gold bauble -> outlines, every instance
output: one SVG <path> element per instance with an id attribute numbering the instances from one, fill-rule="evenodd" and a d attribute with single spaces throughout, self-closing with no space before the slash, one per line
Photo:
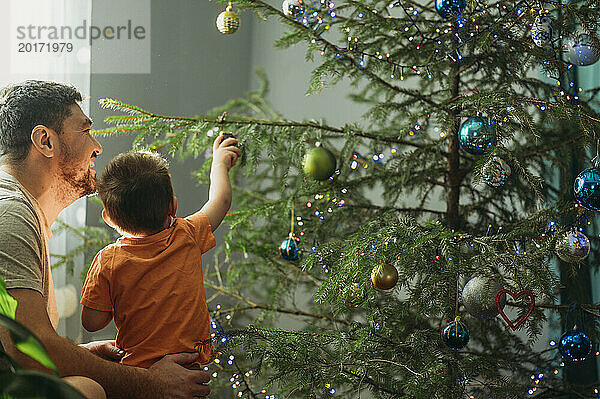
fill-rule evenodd
<path id="1" fill-rule="evenodd" d="M 232 9 L 231 3 L 224 12 L 219 14 L 216 21 L 216 25 L 219 31 L 224 34 L 231 34 L 235 33 L 238 29 L 240 25 L 240 18 Z"/>
<path id="2" fill-rule="evenodd" d="M 398 278 L 398 272 L 396 268 L 392 265 L 386 262 L 385 262 L 373 268 L 371 275 L 371 279 L 375 287 L 384 290 L 388 290 L 392 288 L 397 284 Z"/>

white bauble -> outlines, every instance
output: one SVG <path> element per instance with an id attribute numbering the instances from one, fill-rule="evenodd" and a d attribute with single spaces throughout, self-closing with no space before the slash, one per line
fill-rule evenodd
<path id="1" fill-rule="evenodd" d="M 542 47 L 550 46 L 552 42 L 553 34 L 553 29 L 551 23 L 551 19 L 547 16 L 537 16 L 531 29 L 530 34 L 534 42 L 537 46 Z"/>

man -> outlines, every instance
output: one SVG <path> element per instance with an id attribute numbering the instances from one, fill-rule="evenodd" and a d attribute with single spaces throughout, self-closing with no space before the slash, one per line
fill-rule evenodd
<path id="1" fill-rule="evenodd" d="M 73 87 L 51 82 L 27 81 L 4 89 L 0 93 L 0 275 L 6 282 L 8 291 L 18 302 L 16 319 L 34 332 L 47 350 L 62 376 L 81 376 L 66 379 L 89 397 L 98 397 L 99 388 L 94 382 L 101 384 L 109 398 L 195 398 L 208 396 L 210 390 L 206 384 L 210 378 L 206 372 L 199 370 L 188 370 L 185 366 L 197 359 L 197 354 L 187 353 L 168 355 L 148 369 L 129 367 L 113 362 L 123 356 L 111 341 L 87 344 L 85 349 L 59 336 L 55 331 L 58 321 L 48 257 L 48 242 L 51 225 L 62 210 L 78 198 L 95 192 L 95 178 L 94 161 L 102 151 L 101 145 L 90 135 L 91 121 L 82 111 L 78 104 L 82 99 L 80 93 Z M 7 332 L 3 329 L 0 338 L 8 353 L 26 368 L 44 370 L 43 366 L 16 350 Z"/>

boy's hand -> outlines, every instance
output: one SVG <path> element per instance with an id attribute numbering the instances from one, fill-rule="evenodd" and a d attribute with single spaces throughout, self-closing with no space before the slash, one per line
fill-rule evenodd
<path id="1" fill-rule="evenodd" d="M 215 141 L 213 145 L 213 160 L 212 162 L 213 166 L 221 163 L 225 165 L 228 171 L 234 166 L 237 160 L 241 155 L 241 150 L 235 145 L 239 142 L 236 138 L 232 137 L 227 138 L 225 134 L 221 134 Z"/>
<path id="2" fill-rule="evenodd" d="M 96 355 L 106 360 L 117 362 L 125 355 L 124 351 L 116 346 L 115 340 L 107 340 L 103 341 L 96 341 L 84 344 L 78 345 L 85 348 L 89 350 Z"/>

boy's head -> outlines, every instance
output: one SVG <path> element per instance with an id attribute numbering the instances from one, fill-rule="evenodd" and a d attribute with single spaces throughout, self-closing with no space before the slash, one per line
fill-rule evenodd
<path id="1" fill-rule="evenodd" d="M 131 234 L 152 234 L 164 228 L 169 215 L 174 216 L 176 204 L 174 200 L 173 191 L 167 161 L 156 153 L 138 151 L 120 154 L 110 161 L 97 181 L 97 190 L 104 206 L 105 216 L 121 230 Z"/>

